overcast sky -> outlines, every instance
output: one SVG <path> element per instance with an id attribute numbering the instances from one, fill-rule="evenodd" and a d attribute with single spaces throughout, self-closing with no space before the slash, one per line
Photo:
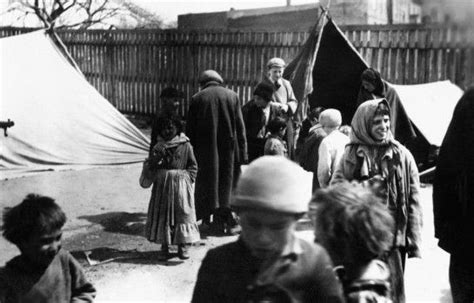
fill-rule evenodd
<path id="1" fill-rule="evenodd" d="M 209 0 L 203 1 L 193 0 L 131 0 L 134 2 L 144 7 L 149 9 L 158 15 L 162 17 L 165 22 L 177 21 L 177 15 L 182 14 L 207 12 L 224 11 L 230 10 L 230 8 L 240 9 L 257 8 L 265 7 L 282 6 L 286 5 L 286 0 Z M 295 5 L 300 4 L 316 3 L 320 1 L 317 0 L 291 0 L 291 4 Z"/>
<path id="2" fill-rule="evenodd" d="M 177 21 L 177 16 L 180 14 L 197 13 L 206 12 L 227 11 L 231 8 L 240 9 L 258 8 L 267 7 L 282 6 L 286 5 L 286 0 L 207 0 L 203 1 L 195 0 L 129 0 L 153 12 L 161 17 L 166 22 Z M 291 0 L 291 5 L 314 3 L 318 3 L 318 0 Z M 4 11 L 8 4 L 8 0 L 0 0 L 0 11 Z"/>

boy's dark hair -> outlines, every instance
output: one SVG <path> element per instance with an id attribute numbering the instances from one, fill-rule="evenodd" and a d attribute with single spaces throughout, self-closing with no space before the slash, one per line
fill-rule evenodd
<path id="1" fill-rule="evenodd" d="M 177 134 L 180 134 L 183 130 L 183 124 L 179 116 L 173 115 L 162 115 L 164 116 L 159 116 L 156 122 L 157 129 L 159 130 L 159 134 L 160 132 L 171 124 L 175 126 L 177 130 Z"/>
<path id="2" fill-rule="evenodd" d="M 331 254 L 336 254 L 344 263 L 353 264 L 364 264 L 380 256 L 391 248 L 393 239 L 394 221 L 387 208 L 375 191 L 375 189 L 356 183 L 343 182 L 334 186 L 316 191 L 310 203 L 310 209 L 315 209 L 314 216 L 317 232 L 321 236 L 319 240 Z"/>
<path id="3" fill-rule="evenodd" d="M 62 210 L 55 202 L 52 198 L 35 194 L 28 194 L 24 200 L 19 204 L 4 212 L 3 217 L 3 236 L 12 243 L 17 245 L 24 241 L 27 241 L 33 233 L 46 234 L 62 228 L 66 221 L 66 215 Z"/>
<path id="4" fill-rule="evenodd" d="M 277 133 L 278 132 L 282 129 L 286 127 L 286 120 L 281 117 L 275 117 L 274 119 L 270 120 L 267 126 L 268 131 L 273 134 Z"/>

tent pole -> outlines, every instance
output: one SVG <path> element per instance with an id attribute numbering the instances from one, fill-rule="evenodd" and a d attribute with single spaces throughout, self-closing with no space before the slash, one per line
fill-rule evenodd
<path id="1" fill-rule="evenodd" d="M 72 66 L 79 72 L 82 77 L 86 78 L 73 58 L 60 38 L 55 31 L 51 28 L 47 30 L 46 31 L 46 32 L 50 37 L 52 39 L 56 42 L 55 44 L 59 47 L 61 51 Z"/>

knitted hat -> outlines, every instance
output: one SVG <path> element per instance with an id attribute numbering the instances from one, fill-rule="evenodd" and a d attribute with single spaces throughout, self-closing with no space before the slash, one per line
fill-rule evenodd
<path id="1" fill-rule="evenodd" d="M 223 79 L 216 71 L 212 70 L 206 70 L 200 76 L 198 81 L 200 85 L 203 85 L 209 82 L 214 81 L 220 84 L 223 84 Z"/>
<path id="2" fill-rule="evenodd" d="M 255 89 L 253 94 L 259 96 L 265 100 L 266 101 L 271 101 L 273 97 L 273 94 L 274 90 L 273 86 L 269 84 L 264 82 L 259 82 L 261 83 L 258 83 Z"/>
<path id="3" fill-rule="evenodd" d="M 231 205 L 238 208 L 265 210 L 283 213 L 296 214 L 303 213 L 307 211 L 312 192 L 312 173 L 303 170 L 300 166 L 284 157 L 278 156 L 263 156 L 250 163 L 243 172 L 237 184 Z"/>
<path id="4" fill-rule="evenodd" d="M 340 111 L 336 109 L 327 109 L 323 111 L 322 111 L 319 117 L 319 123 L 324 127 L 337 127 L 341 125 L 342 123 L 342 117 Z"/>
<path id="5" fill-rule="evenodd" d="M 280 58 L 276 57 L 270 59 L 267 64 L 267 68 L 270 69 L 274 67 L 280 67 L 284 68 L 286 65 L 284 60 Z"/>

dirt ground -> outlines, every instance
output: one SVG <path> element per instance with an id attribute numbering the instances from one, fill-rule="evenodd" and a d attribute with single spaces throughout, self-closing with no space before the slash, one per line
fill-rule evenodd
<path id="1" fill-rule="evenodd" d="M 201 230 L 202 241 L 190 249 L 191 259 L 182 262 L 175 255 L 168 259 L 159 253 L 159 245 L 149 243 L 143 236 L 150 191 L 139 186 L 138 180 L 141 169 L 141 164 L 72 171 L 48 172 L 28 177 L 0 181 L 0 211 L 18 203 L 29 193 L 37 193 L 54 197 L 68 216 L 68 221 L 65 227 L 63 247 L 73 253 L 83 265 L 88 277 L 98 289 L 97 302 L 189 302 L 200 263 L 208 249 L 233 241 L 236 237 L 220 237 L 210 236 L 205 230 Z M 424 209 L 424 227 L 423 259 L 410 259 L 407 263 L 406 280 L 407 302 L 451 302 L 447 276 L 448 256 L 437 247 L 433 237 L 431 198 L 431 186 L 422 188 L 421 198 Z M 15 247 L 0 237 L 0 267 L 19 252 Z M 298 235 L 312 241 L 312 232 L 309 225 L 302 225 Z M 92 261 L 103 262 L 90 266 L 86 253 Z"/>

